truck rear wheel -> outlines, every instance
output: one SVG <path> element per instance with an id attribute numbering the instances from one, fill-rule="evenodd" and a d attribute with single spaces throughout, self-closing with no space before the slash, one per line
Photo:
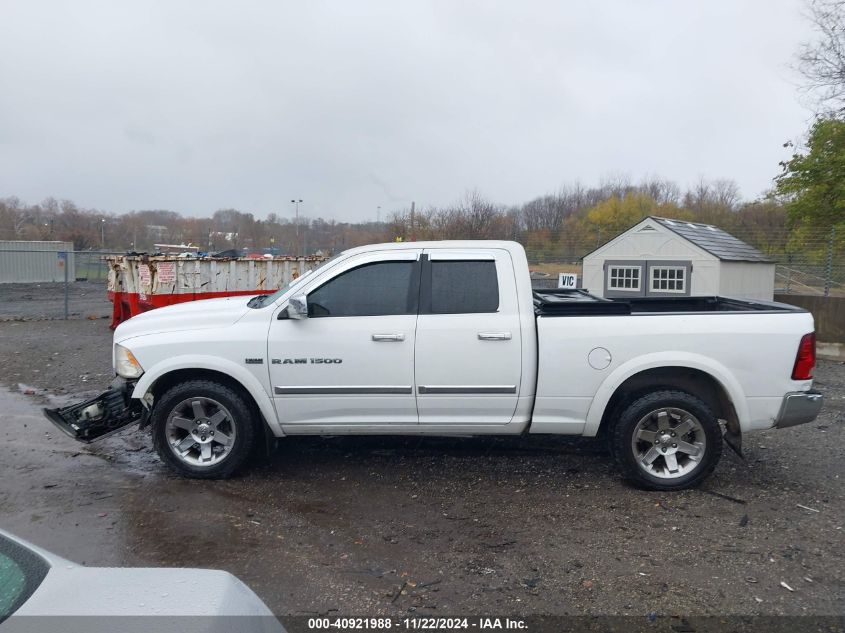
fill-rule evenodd
<path id="1" fill-rule="evenodd" d="M 152 429 L 154 446 L 162 461 L 182 476 L 209 479 L 228 478 L 240 468 L 251 454 L 256 435 L 253 412 L 243 396 L 228 386 L 209 380 L 193 380 L 177 384 L 166 391 L 155 404 L 152 414 Z"/>
<path id="2" fill-rule="evenodd" d="M 721 457 L 722 436 L 717 417 L 705 403 L 691 394 L 677 390 L 660 390 L 642 396 L 624 408 L 613 429 L 611 440 L 614 455 L 625 476 L 642 487 L 654 490 L 671 491 L 694 487 L 712 473 Z"/>

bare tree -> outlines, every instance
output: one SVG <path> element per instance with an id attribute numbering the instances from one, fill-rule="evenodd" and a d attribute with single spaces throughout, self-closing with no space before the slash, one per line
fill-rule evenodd
<path id="1" fill-rule="evenodd" d="M 13 196 L 4 199 L 0 199 L 0 226 L 4 227 L 4 233 L 7 233 L 9 239 L 21 239 L 21 234 L 24 228 L 31 220 L 32 215 L 31 210 L 24 205 L 19 198 Z"/>
<path id="2" fill-rule="evenodd" d="M 581 184 L 577 182 L 572 185 L 564 185 L 555 193 L 542 196 L 523 204 L 521 208 L 521 227 L 528 231 L 539 231 L 546 230 L 554 232 L 560 231 L 568 219 L 579 211 L 591 206 L 590 200 L 594 190 L 585 190 Z"/>
<path id="3" fill-rule="evenodd" d="M 469 239 L 490 239 L 496 237 L 497 221 L 502 211 L 497 205 L 482 197 L 478 191 L 473 191 L 466 195 L 462 204 L 465 233 Z"/>
<path id="4" fill-rule="evenodd" d="M 677 204 L 681 196 L 681 190 L 677 184 L 669 180 L 663 179 L 657 176 L 650 176 L 642 181 L 642 183 L 636 188 L 642 193 L 646 194 L 659 204 Z"/>
<path id="5" fill-rule="evenodd" d="M 711 193 L 715 203 L 721 205 L 730 210 L 736 210 L 741 202 L 741 196 L 739 188 L 735 181 L 728 179 L 718 179 L 712 182 L 711 189 Z"/>
<path id="6" fill-rule="evenodd" d="M 845 110 L 845 0 L 806 0 L 810 20 L 817 37 L 815 41 L 806 43 L 801 47 L 798 57 L 798 70 L 808 82 L 807 89 L 813 96 L 820 114 L 842 115 Z"/>

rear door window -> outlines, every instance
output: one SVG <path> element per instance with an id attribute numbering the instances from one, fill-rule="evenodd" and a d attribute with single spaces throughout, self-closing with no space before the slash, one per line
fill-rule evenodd
<path id="1" fill-rule="evenodd" d="M 434 314 L 490 313 L 499 309 L 499 287 L 495 261 L 491 260 L 480 261 L 458 260 L 434 260 L 430 262 L 431 280 L 430 284 L 431 292 L 430 312 Z"/>

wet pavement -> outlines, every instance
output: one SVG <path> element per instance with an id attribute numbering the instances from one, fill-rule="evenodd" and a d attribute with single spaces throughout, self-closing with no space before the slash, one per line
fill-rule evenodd
<path id="1" fill-rule="evenodd" d="M 0 526 L 70 559 L 90 565 L 192 566 L 227 569 L 243 579 L 279 614 L 693 614 L 842 615 L 845 598 L 845 365 L 822 362 L 816 383 L 828 399 L 823 415 L 812 425 L 745 436 L 746 460 L 726 450 L 718 469 L 700 490 L 669 494 L 640 491 L 621 481 L 600 442 L 559 438 L 288 438 L 271 458 L 231 481 L 186 481 L 170 474 L 152 451 L 149 435 L 131 429 L 90 446 L 67 438 L 40 416 L 39 405 L 84 397 L 109 382 L 110 333 L 105 321 L 80 321 L 0 324 L 0 444 Z"/>

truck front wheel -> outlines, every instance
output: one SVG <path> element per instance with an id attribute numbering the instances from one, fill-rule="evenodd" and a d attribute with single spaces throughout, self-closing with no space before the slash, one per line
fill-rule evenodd
<path id="1" fill-rule="evenodd" d="M 642 396 L 624 408 L 613 429 L 611 441 L 616 459 L 626 477 L 645 488 L 664 491 L 680 490 L 698 485 L 714 470 L 721 456 L 722 436 L 717 417 L 703 401 L 688 393 L 676 390 L 660 390 Z"/>
<path id="2" fill-rule="evenodd" d="M 209 380 L 193 380 L 174 385 L 159 398 L 153 409 L 151 419 L 154 446 L 162 461 L 181 475 L 193 478 L 216 479 L 229 477 L 240 468 L 251 454 L 256 435 L 252 410 L 242 395 L 228 386 Z"/>

